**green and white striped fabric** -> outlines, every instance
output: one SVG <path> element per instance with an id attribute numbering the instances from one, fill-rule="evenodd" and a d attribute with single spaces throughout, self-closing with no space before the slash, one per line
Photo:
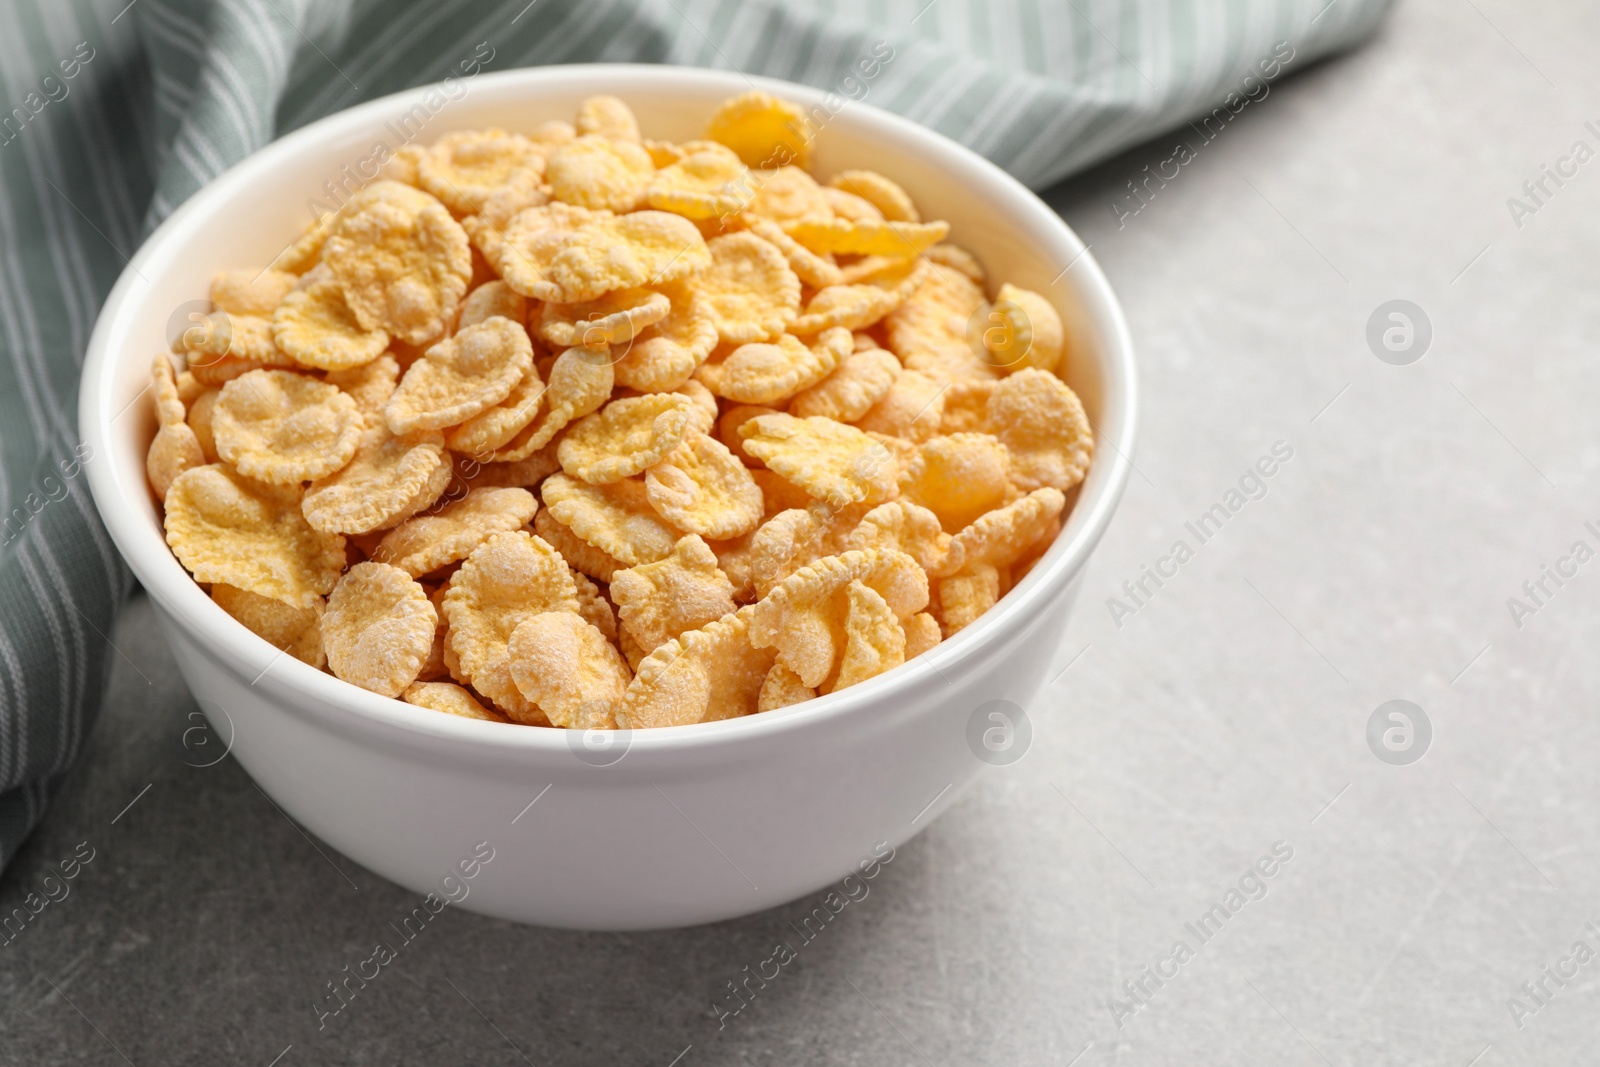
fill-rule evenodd
<path id="1" fill-rule="evenodd" d="M 363 100 L 460 72 L 461 61 L 475 57 L 483 69 L 591 61 L 630 61 L 723 67 L 826 87 L 908 116 L 974 148 L 1037 188 L 1142 140 L 1258 91 L 1260 81 L 1363 40 L 1380 22 L 1389 0 L 835 0 L 809 5 L 790 0 L 266 0 L 9 0 L 0 12 L 0 435 L 0 866 L 15 853 L 91 727 L 111 649 L 106 636 L 131 583 L 88 498 L 75 419 L 76 384 L 86 341 L 102 299 L 145 234 L 206 182 L 281 133 Z M 869 55 L 882 61 L 869 85 L 850 80 L 853 66 Z"/>

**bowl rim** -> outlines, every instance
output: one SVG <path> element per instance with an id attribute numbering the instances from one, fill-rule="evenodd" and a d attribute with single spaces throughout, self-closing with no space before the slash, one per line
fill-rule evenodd
<path id="1" fill-rule="evenodd" d="M 79 436 L 94 449 L 85 467 L 94 504 L 116 546 L 159 609 L 238 676 L 259 680 L 271 670 L 273 686 L 310 699 L 273 703 L 336 728 L 383 732 L 504 751 L 510 747 L 531 755 L 570 750 L 566 729 L 536 729 L 446 715 L 372 693 L 284 654 L 220 609 L 175 559 L 158 527 L 153 530 L 129 503 L 150 493 L 141 476 L 132 487 L 117 475 L 117 464 L 92 460 L 110 454 L 118 412 L 112 407 L 115 370 L 127 359 L 121 334 L 141 292 L 142 268 L 165 256 L 207 215 L 258 172 L 342 134 L 374 127 L 396 107 L 441 83 L 412 87 L 344 109 L 281 136 L 227 169 L 188 198 L 148 237 L 124 268 L 97 317 L 84 360 L 79 395 Z M 1053 239 L 1071 253 L 1056 282 L 1072 272 L 1072 292 L 1097 333 L 1101 400 L 1094 464 L 1056 541 L 1022 580 L 974 623 L 928 652 L 864 683 L 783 709 L 714 722 L 626 731 L 629 754 L 710 748 L 816 727 L 923 685 L 1028 624 L 1077 579 L 1110 522 L 1130 475 L 1137 418 L 1138 383 L 1131 336 L 1120 305 L 1088 246 L 1039 197 L 999 167 L 942 134 L 864 102 L 850 100 L 834 116 L 936 161 L 961 184 L 990 186 L 983 195 L 1008 199 L 1010 210 L 1027 214 L 1036 242 Z M 506 95 L 544 90 L 632 93 L 692 86 L 734 95 L 753 86 L 808 106 L 825 106 L 825 90 L 725 70 L 647 64 L 568 64 L 485 72 L 474 78 L 474 94 Z"/>

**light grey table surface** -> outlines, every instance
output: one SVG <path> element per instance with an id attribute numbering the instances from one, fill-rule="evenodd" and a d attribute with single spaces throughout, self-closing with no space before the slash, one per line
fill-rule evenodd
<path id="1" fill-rule="evenodd" d="M 1132 180 L 1171 156 L 1174 135 L 1054 191 L 1049 198 L 1088 241 L 1122 297 L 1141 358 L 1144 398 L 1137 470 L 1057 652 L 1059 677 L 1030 707 L 1036 737 L 1021 763 L 988 771 L 962 801 L 894 857 L 870 891 L 721 1029 L 711 1006 L 816 900 L 715 926 L 659 934 L 580 934 L 514 926 L 449 909 L 321 1032 L 312 1001 L 416 902 L 288 822 L 231 760 L 199 770 L 180 742 L 194 708 L 142 598 L 131 603 L 113 635 L 120 652 L 93 742 L 26 850 L 0 881 L 0 910 L 9 911 L 82 841 L 95 851 L 69 890 L 0 951 L 0 1062 L 22 1064 L 770 1064 L 1581 1064 L 1600 1056 L 1600 963 L 1573 945 L 1600 951 L 1599 562 L 1559 562 L 1599 527 L 1600 161 L 1559 164 L 1578 140 L 1600 150 L 1600 8 L 1572 3 L 1526 7 L 1503 0 L 1409 0 L 1366 51 L 1296 73 L 1246 109 L 1134 215 L 1112 208 Z M 1417 703 L 1433 726 L 1425 758 L 1403 767 L 1378 760 L 1365 734 L 1374 709 L 1396 697 Z M 1393 298 L 1414 301 L 1432 324 L 1431 346 L 1409 366 L 1380 362 L 1365 337 L 1372 312 Z M 1187 528 L 1281 441 L 1293 454 L 1203 545 Z M 1115 620 L 1106 602 L 1183 539 L 1195 554 L 1130 614 Z M 1251 896 L 1205 941 L 1189 928 L 1244 879 Z M 1521 187 L 1547 164 L 1577 174 L 1528 201 Z M 1549 566 L 1577 572 L 1532 602 L 1521 588 Z M 1137 1001 L 1125 989 L 1150 966 L 1172 975 Z M 1291 856 L 1257 884 L 1246 873 L 1275 847 Z M 1511 196 L 1538 210 L 1513 220 Z"/>

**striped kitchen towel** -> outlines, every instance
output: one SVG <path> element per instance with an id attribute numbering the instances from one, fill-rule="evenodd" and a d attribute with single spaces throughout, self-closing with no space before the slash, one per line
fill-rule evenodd
<path id="1" fill-rule="evenodd" d="M 1241 109 L 1271 78 L 1359 42 L 1379 25 L 1387 0 L 721 0 L 8 0 L 0 12 L 0 405 L 0 866 L 14 854 L 79 749 L 99 704 L 112 649 L 107 637 L 131 579 L 95 515 L 80 472 L 97 459 L 79 442 L 75 416 L 77 378 L 89 331 L 106 292 L 147 233 L 202 185 L 279 134 L 360 101 L 463 71 L 586 61 L 631 61 L 731 68 L 815 85 L 898 112 L 967 144 L 1037 189 L 1174 125 Z"/>

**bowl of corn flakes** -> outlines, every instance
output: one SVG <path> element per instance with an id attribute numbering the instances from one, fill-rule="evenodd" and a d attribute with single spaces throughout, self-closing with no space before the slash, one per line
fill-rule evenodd
<path id="1" fill-rule="evenodd" d="M 1033 194 L 987 161 L 935 133 L 841 94 L 718 71 L 596 64 L 482 74 L 375 100 L 292 132 L 221 175 L 174 212 L 135 256 L 106 303 L 90 343 L 79 406 L 91 491 L 111 536 L 144 586 L 212 737 L 285 812 L 364 867 L 434 900 L 517 921 L 592 929 L 664 928 L 725 919 L 790 900 L 868 866 L 928 824 L 982 772 L 1022 756 L 1083 570 L 1126 484 L 1136 411 L 1132 346 L 1115 296 L 1081 241 Z"/>

